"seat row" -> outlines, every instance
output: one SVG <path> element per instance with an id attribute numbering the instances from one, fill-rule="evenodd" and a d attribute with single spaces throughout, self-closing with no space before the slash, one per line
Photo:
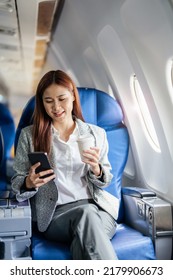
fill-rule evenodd
<path id="1" fill-rule="evenodd" d="M 102 91 L 91 88 L 78 88 L 83 114 L 85 121 L 99 126 L 106 130 L 109 146 L 109 152 L 108 156 L 112 167 L 113 180 L 106 190 L 117 197 L 120 203 L 117 231 L 111 242 L 119 259 L 124 260 L 146 260 L 160 258 L 170 258 L 170 254 L 165 256 L 160 253 L 155 246 L 155 242 L 151 232 L 151 224 L 148 219 L 148 211 L 151 210 L 151 206 L 153 199 L 158 199 L 154 192 L 142 188 L 130 187 L 122 187 L 122 181 L 124 169 L 127 161 L 129 148 L 129 137 L 127 129 L 123 121 L 123 113 L 121 107 L 117 101 L 106 93 Z M 1 181 L 0 190 L 6 190 L 8 186 L 4 179 L 5 173 L 2 174 L 5 171 L 4 162 L 9 156 L 9 149 L 13 143 L 16 150 L 21 129 L 32 123 L 32 116 L 35 104 L 35 97 L 33 96 L 28 102 L 25 107 L 15 133 L 14 132 L 14 124 L 7 126 L 6 130 L 1 126 L 1 140 L 3 134 L 4 140 L 4 150 L 3 147 L 3 141 L 1 141 Z M 71 256 L 69 244 L 56 243 L 46 240 L 43 235 L 36 230 L 32 229 L 31 246 L 30 251 L 32 259 L 46 260 L 50 259 L 54 260 L 71 259 Z M 11 134 L 10 144 L 6 144 Z M 0 125 L 6 123 L 5 119 Z M 146 207 L 150 203 L 150 209 Z"/>

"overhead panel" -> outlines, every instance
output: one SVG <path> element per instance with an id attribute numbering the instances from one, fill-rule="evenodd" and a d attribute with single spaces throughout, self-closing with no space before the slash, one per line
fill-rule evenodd
<path id="1" fill-rule="evenodd" d="M 37 85 L 40 78 L 40 74 L 45 62 L 46 55 L 48 44 L 50 40 L 51 34 L 52 25 L 57 4 L 60 1 L 51 0 L 49 1 L 41 1 L 38 5 L 38 11 L 37 26 L 36 33 L 35 50 L 35 54 L 33 68 L 33 81 L 32 86 L 34 92 Z"/>
<path id="2" fill-rule="evenodd" d="M 11 81 L 11 84 L 15 84 L 16 80 L 14 78 L 14 72 L 23 70 L 22 69 L 21 62 L 21 52 L 19 34 L 18 23 L 16 9 L 15 1 L 13 0 L 2 0 L 0 3 L 0 80 L 5 80 L 7 79 Z M 6 95 L 7 93 L 7 87 L 4 93 L 2 90 L 1 94 Z"/>
<path id="3" fill-rule="evenodd" d="M 51 31 L 55 13 L 59 0 L 46 0 L 48 1 L 31 0 L 27 1 L 23 0 L 1 0 L 0 3 L 0 82 L 3 83 L 5 82 L 8 86 L 10 94 L 14 94 L 31 95 L 39 78 L 40 73 L 44 64 L 48 45 L 51 37 Z M 6 95 L 6 91 L 1 94 Z"/>

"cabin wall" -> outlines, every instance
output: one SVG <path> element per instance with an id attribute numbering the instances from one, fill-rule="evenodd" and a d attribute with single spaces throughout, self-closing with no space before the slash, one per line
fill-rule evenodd
<path id="1" fill-rule="evenodd" d="M 66 0 L 61 17 L 53 35 L 48 51 L 46 64 L 43 73 L 51 69 L 59 68 L 68 72 L 74 79 L 78 86 L 94 87 L 107 92 L 121 103 L 124 113 L 124 121 L 128 128 L 130 139 L 130 149 L 129 156 L 125 171 L 123 184 L 148 187 L 164 198 L 173 201 L 172 183 L 173 135 L 172 123 L 173 115 L 172 105 L 173 101 L 172 92 L 172 85 L 170 81 L 170 67 L 173 56 L 173 20 L 173 14 L 172 7 L 169 1 L 155 0 L 130 0 L 126 1 L 119 0 L 115 1 L 95 0 L 82 1 L 74 0 Z M 139 83 L 142 92 L 136 94 L 134 88 L 134 81 Z M 144 102 L 146 106 L 142 107 Z"/>

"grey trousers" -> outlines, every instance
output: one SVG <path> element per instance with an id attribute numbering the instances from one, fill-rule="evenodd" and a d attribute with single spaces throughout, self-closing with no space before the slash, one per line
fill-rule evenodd
<path id="1" fill-rule="evenodd" d="M 60 206 L 57 207 L 53 217 L 52 221 L 49 226 L 45 233 L 45 237 L 49 240 L 61 242 L 67 242 L 71 244 L 70 249 L 72 254 L 72 258 L 77 260 L 81 259 L 86 260 L 113 260 L 117 259 L 117 257 L 110 240 L 115 233 L 116 229 L 116 221 L 106 212 L 101 209 L 93 202 L 86 200 L 80 200 L 78 201 Z"/>

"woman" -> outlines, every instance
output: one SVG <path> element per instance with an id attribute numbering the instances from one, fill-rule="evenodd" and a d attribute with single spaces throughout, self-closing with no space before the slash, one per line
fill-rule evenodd
<path id="1" fill-rule="evenodd" d="M 39 231 L 44 233 L 45 237 L 50 240 L 64 242 L 70 242 L 72 255 L 73 259 L 118 259 L 109 240 L 115 235 L 117 212 L 118 207 L 116 198 L 102 189 L 111 182 L 112 176 L 110 172 L 111 167 L 107 157 L 108 149 L 108 145 L 105 131 L 99 127 L 84 122 L 82 115 L 77 88 L 71 78 L 62 71 L 59 70 L 46 73 L 39 82 L 36 94 L 36 102 L 33 125 L 24 128 L 21 132 L 16 153 L 14 165 L 15 174 L 12 180 L 12 186 L 18 201 L 22 201 L 30 198 L 32 210 L 32 216 L 33 222 L 37 222 L 37 226 Z M 28 153 L 34 151 L 43 151 L 47 153 L 53 170 L 48 170 L 36 173 L 36 169 L 41 163 L 37 163 L 31 166 L 28 159 Z M 95 146 L 82 152 L 83 160 L 81 160 L 77 141 L 80 136 L 91 136 L 94 140 Z M 47 177 L 41 178 L 46 175 L 50 175 Z"/>

